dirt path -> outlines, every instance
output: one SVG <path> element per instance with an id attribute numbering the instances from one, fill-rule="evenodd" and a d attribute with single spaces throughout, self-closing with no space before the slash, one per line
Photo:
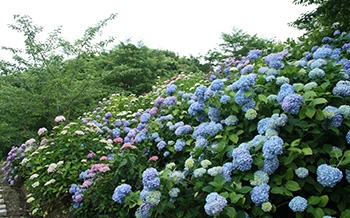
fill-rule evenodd
<path id="1" fill-rule="evenodd" d="M 0 171 L 0 186 L 2 189 L 2 196 L 4 200 L 6 206 L 7 214 L 6 218 L 26 218 L 31 217 L 27 214 L 27 210 L 25 209 L 27 206 L 26 200 L 21 188 L 16 187 L 12 187 L 5 181 L 3 181 L 3 175 L 1 169 Z"/>

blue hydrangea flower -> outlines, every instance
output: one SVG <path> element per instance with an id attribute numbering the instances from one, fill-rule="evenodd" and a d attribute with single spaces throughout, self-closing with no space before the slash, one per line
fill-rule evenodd
<path id="1" fill-rule="evenodd" d="M 282 61 L 284 57 L 283 53 L 277 53 L 275 54 L 269 54 L 269 55 L 265 57 L 265 60 L 264 58 L 266 64 L 268 64 L 270 68 L 279 69 L 284 67 L 284 65 Z"/>
<path id="2" fill-rule="evenodd" d="M 303 167 L 300 167 L 295 170 L 295 175 L 296 173 L 297 177 L 302 178 L 302 179 L 307 177 L 309 174 L 309 172 L 307 168 Z"/>
<path id="3" fill-rule="evenodd" d="M 317 171 L 317 180 L 321 185 L 325 187 L 329 187 L 333 188 L 338 182 L 340 182 L 343 176 L 342 172 L 337 168 L 330 166 L 326 164 L 321 164 L 323 165 L 318 166 Z"/>
<path id="4" fill-rule="evenodd" d="M 179 136 L 185 134 L 187 134 L 192 131 L 192 127 L 189 125 L 186 125 L 178 127 L 175 131 L 175 135 Z"/>
<path id="5" fill-rule="evenodd" d="M 347 182 L 348 181 L 349 184 L 350 182 L 350 170 L 346 169 L 345 171 L 346 177 Z"/>
<path id="6" fill-rule="evenodd" d="M 349 130 L 346 136 L 347 145 L 348 144 L 350 144 L 350 130 Z"/>
<path id="7" fill-rule="evenodd" d="M 257 206 L 261 205 L 263 203 L 268 201 L 269 199 L 269 195 L 270 187 L 268 184 L 264 183 L 261 184 L 254 187 L 253 188 L 250 192 L 252 202 Z"/>
<path id="8" fill-rule="evenodd" d="M 177 139 L 177 140 L 174 146 L 175 151 L 181 151 L 186 144 L 186 141 L 183 139 Z"/>
<path id="9" fill-rule="evenodd" d="M 234 164 L 232 162 L 229 162 L 225 163 L 222 167 L 222 174 L 221 174 L 223 177 L 224 178 L 228 181 L 231 181 L 231 173 L 235 168 L 234 169 Z"/>
<path id="10" fill-rule="evenodd" d="M 206 198 L 206 203 L 204 207 L 206 214 L 210 216 L 214 216 L 218 214 L 224 209 L 227 204 L 227 200 L 216 192 L 211 192 L 213 193 L 208 194 Z"/>
<path id="11" fill-rule="evenodd" d="M 250 50 L 248 53 L 247 58 L 251 60 L 254 60 L 260 57 L 262 53 L 262 51 L 260 50 Z"/>
<path id="12" fill-rule="evenodd" d="M 279 166 L 279 161 L 276 155 L 275 157 L 274 157 L 270 159 L 264 159 L 262 168 L 260 170 L 264 171 L 265 172 L 269 175 L 273 174 L 275 171 Z"/>
<path id="13" fill-rule="evenodd" d="M 231 86 L 232 91 L 234 91 L 238 89 L 245 91 L 250 89 L 250 85 L 251 86 L 255 85 L 255 80 L 257 76 L 254 74 L 251 74 L 247 75 L 242 75 L 238 81 L 234 82 Z"/>
<path id="14" fill-rule="evenodd" d="M 216 136 L 223 128 L 221 124 L 220 123 L 210 122 L 208 124 L 204 126 L 204 133 L 212 137 Z"/>
<path id="15" fill-rule="evenodd" d="M 261 67 L 258 69 L 258 73 L 263 74 L 264 74 L 270 69 L 267 67 Z"/>
<path id="16" fill-rule="evenodd" d="M 188 113 L 191 115 L 196 115 L 201 113 L 204 109 L 204 102 L 198 101 L 193 103 L 192 103 L 188 109 Z"/>
<path id="17" fill-rule="evenodd" d="M 247 112 L 249 109 L 253 109 L 255 107 L 256 103 L 253 99 L 249 99 L 249 101 L 244 104 L 243 104 L 241 108 L 243 112 Z"/>
<path id="18" fill-rule="evenodd" d="M 310 61 L 309 62 L 308 64 L 311 69 L 320 68 L 321 68 L 327 65 L 327 61 L 324 59 L 314 59 Z"/>
<path id="19" fill-rule="evenodd" d="M 323 70 L 319 68 L 315 68 L 309 72 L 308 75 L 309 78 L 314 79 L 320 78 L 324 77 L 325 73 L 324 70 Z"/>
<path id="20" fill-rule="evenodd" d="M 269 123 L 269 122 L 271 118 L 267 117 L 262 119 L 258 122 L 257 128 L 258 132 L 260 135 L 264 134 L 267 130 L 268 129 L 270 128 Z"/>
<path id="21" fill-rule="evenodd" d="M 166 106 L 171 106 L 175 104 L 176 104 L 177 100 L 175 96 L 168 96 L 170 97 L 166 97 L 164 100 L 163 104 L 168 105 Z"/>
<path id="22" fill-rule="evenodd" d="M 180 194 L 180 189 L 178 188 L 172 188 L 168 193 L 170 197 L 174 198 L 178 197 L 179 192 Z"/>
<path id="23" fill-rule="evenodd" d="M 332 49 L 327 46 L 323 46 L 319 48 L 317 48 L 317 49 L 313 54 L 313 58 L 316 59 L 322 58 L 323 59 L 328 58 L 330 57 L 332 53 Z"/>
<path id="24" fill-rule="evenodd" d="M 209 143 L 207 139 L 206 138 L 202 136 L 198 136 L 196 139 L 195 146 L 195 148 L 199 147 L 203 147 L 203 148 L 207 147 L 208 143 Z"/>
<path id="25" fill-rule="evenodd" d="M 283 100 L 287 95 L 294 94 L 294 87 L 292 85 L 288 84 L 284 84 L 280 87 L 280 91 L 279 91 L 277 96 L 277 100 L 279 104 L 282 104 Z"/>
<path id="26" fill-rule="evenodd" d="M 279 154 L 282 154 L 283 150 L 282 151 L 284 142 L 279 136 L 272 136 L 270 139 L 265 142 L 262 149 L 264 158 L 267 159 L 271 159 L 275 157 Z"/>
<path id="27" fill-rule="evenodd" d="M 208 116 L 211 121 L 214 122 L 220 122 L 221 119 L 220 118 L 221 112 L 219 107 L 210 107 L 208 112 Z"/>
<path id="28" fill-rule="evenodd" d="M 240 73 L 242 74 L 246 74 L 250 73 L 254 71 L 254 69 L 253 65 L 248 65 L 246 66 L 242 69 L 241 69 Z"/>
<path id="29" fill-rule="evenodd" d="M 301 95 L 297 94 L 289 94 L 291 95 L 287 95 L 283 100 L 281 105 L 283 110 L 288 113 L 295 115 L 297 115 L 299 112 L 300 108 L 302 104 L 303 99 Z"/>
<path id="30" fill-rule="evenodd" d="M 232 153 L 233 163 L 234 168 L 239 170 L 242 171 L 247 171 L 251 169 L 252 167 L 253 159 L 250 154 L 249 150 L 246 149 L 242 147 L 238 147 L 234 149 L 233 149 Z"/>
<path id="31" fill-rule="evenodd" d="M 220 97 L 220 103 L 222 104 L 226 104 L 229 100 L 230 102 L 231 97 L 227 95 L 224 95 Z"/>
<path id="32" fill-rule="evenodd" d="M 166 142 L 162 140 L 163 141 L 158 142 L 156 146 L 157 146 L 158 150 L 162 150 L 166 145 L 167 143 Z"/>
<path id="33" fill-rule="evenodd" d="M 302 197 L 298 196 L 295 197 L 290 201 L 288 205 L 290 208 L 291 209 L 295 212 L 301 212 L 305 211 L 308 206 L 308 203 L 306 199 Z"/>
<path id="34" fill-rule="evenodd" d="M 135 213 L 135 217 L 140 218 L 150 218 L 149 213 L 149 212 L 152 207 L 152 205 L 148 203 L 144 202 L 143 202 L 138 209 L 137 209 Z"/>
<path id="35" fill-rule="evenodd" d="M 140 117 L 140 122 L 143 123 L 147 123 L 149 120 L 151 116 L 150 114 L 145 112 L 146 113 L 143 113 Z"/>
<path id="36" fill-rule="evenodd" d="M 158 171 L 154 168 L 147 168 L 142 174 L 142 180 L 143 186 L 149 190 L 152 190 L 158 188 L 160 184 L 160 179 L 158 177 Z"/>
<path id="37" fill-rule="evenodd" d="M 280 76 L 276 78 L 276 83 L 277 85 L 281 85 L 287 83 L 289 84 L 290 81 L 289 78 L 282 76 Z"/>
<path id="38" fill-rule="evenodd" d="M 171 85 L 167 86 L 166 91 L 166 95 L 169 96 L 173 94 L 177 89 L 177 86 L 174 84 L 169 84 Z"/>
<path id="39" fill-rule="evenodd" d="M 224 84 L 224 83 L 221 79 L 218 79 L 214 80 L 211 84 L 209 88 L 213 91 L 220 91 L 222 88 Z"/>
<path id="40" fill-rule="evenodd" d="M 350 81 L 348 81 L 340 80 L 333 89 L 332 93 L 337 96 L 347 97 L 350 96 Z"/>
<path id="41" fill-rule="evenodd" d="M 342 115 L 338 108 L 332 106 L 328 106 L 324 108 L 323 111 L 326 116 L 327 112 L 328 111 L 332 113 L 333 113 L 331 117 L 326 117 L 325 115 L 325 119 L 330 119 L 330 125 L 337 128 L 341 126 L 343 119 Z"/>
<path id="42" fill-rule="evenodd" d="M 112 198 L 114 201 L 120 204 L 123 203 L 126 195 L 128 193 L 131 191 L 131 186 L 128 184 L 123 184 L 119 185 L 119 186 L 115 188 Z"/>
<path id="43" fill-rule="evenodd" d="M 203 97 L 205 92 L 207 89 L 207 87 L 202 85 L 198 87 L 197 87 L 195 91 L 195 95 L 198 97 Z"/>
<path id="44" fill-rule="evenodd" d="M 322 43 L 328 43 L 333 41 L 333 38 L 327 36 L 322 39 Z"/>

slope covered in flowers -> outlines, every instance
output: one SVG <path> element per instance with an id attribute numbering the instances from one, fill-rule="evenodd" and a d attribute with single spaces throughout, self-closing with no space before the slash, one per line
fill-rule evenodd
<path id="1" fill-rule="evenodd" d="M 58 126 L 49 133 L 44 127 L 38 131 L 39 138 L 29 140 L 20 147 L 12 149 L 3 168 L 10 183 L 15 183 L 18 177 L 23 178 L 29 194 L 27 199 L 35 215 L 49 215 L 58 204 L 65 208 L 70 205 L 70 212 L 79 217 L 249 217 L 350 217 L 350 201 L 348 197 L 350 190 L 350 153 L 348 149 L 350 142 L 350 80 L 350 34 L 337 32 L 333 37 L 324 38 L 323 43 L 301 52 L 301 45 L 262 57 L 260 50 L 253 50 L 240 60 L 228 59 L 220 63 L 215 72 L 209 74 L 193 73 L 189 75 L 182 74 L 162 85 L 156 87 L 151 93 L 141 97 L 115 95 L 105 100 L 92 112 L 86 113 L 76 122 L 65 123 L 64 117 L 57 117 Z M 303 53 L 301 58 L 293 59 L 295 53 Z"/>

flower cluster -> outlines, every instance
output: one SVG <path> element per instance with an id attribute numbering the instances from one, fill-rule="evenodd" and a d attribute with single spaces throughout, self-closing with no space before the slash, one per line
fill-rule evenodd
<path id="1" fill-rule="evenodd" d="M 212 216 L 214 216 L 218 214 L 224 209 L 227 204 L 227 200 L 223 197 L 218 194 L 219 193 L 213 192 L 209 194 L 208 194 L 206 198 L 206 203 L 204 206 L 205 211 L 207 215 Z"/>
<path id="2" fill-rule="evenodd" d="M 250 191 L 251 199 L 254 204 L 258 206 L 265 202 L 267 202 L 269 199 L 269 195 L 270 187 L 268 184 L 264 183 L 261 184 L 256 186 Z"/>
<path id="3" fill-rule="evenodd" d="M 308 203 L 306 199 L 300 196 L 297 196 L 295 197 L 290 201 L 288 205 L 290 208 L 291 209 L 295 212 L 301 212 L 305 211 L 308 206 Z"/>
<path id="4" fill-rule="evenodd" d="M 317 169 L 317 180 L 321 185 L 325 187 L 329 187 L 333 188 L 338 182 L 340 182 L 343 177 L 343 175 L 341 171 L 337 168 L 330 166 L 326 164 L 321 164 Z"/>
<path id="5" fill-rule="evenodd" d="M 131 186 L 128 184 L 122 184 L 117 187 L 116 187 L 112 196 L 113 201 L 114 201 L 120 204 L 124 202 L 125 197 L 131 190 Z"/>

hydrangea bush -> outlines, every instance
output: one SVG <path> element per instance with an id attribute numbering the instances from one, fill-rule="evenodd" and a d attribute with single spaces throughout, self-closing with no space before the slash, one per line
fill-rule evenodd
<path id="1" fill-rule="evenodd" d="M 101 102 L 99 108 L 82 116 L 77 122 L 68 123 L 61 117 L 56 120 L 59 125 L 51 131 L 41 129 L 36 140 L 11 150 L 3 168 L 5 179 L 14 184 L 19 177 L 24 179 L 32 214 L 44 216 L 49 214 L 58 203 L 64 208 L 70 203 L 70 213 L 77 217 L 256 217 L 350 217 L 350 211 L 350 152 L 348 148 L 350 143 L 350 33 L 343 32 L 307 49 L 308 42 L 297 44 L 277 53 L 261 56 L 261 51 L 254 50 L 239 60 L 228 59 L 218 65 L 216 70 L 207 74 L 195 73 L 187 76 L 182 74 L 157 87 L 149 94 L 140 97 L 115 95 Z"/>

